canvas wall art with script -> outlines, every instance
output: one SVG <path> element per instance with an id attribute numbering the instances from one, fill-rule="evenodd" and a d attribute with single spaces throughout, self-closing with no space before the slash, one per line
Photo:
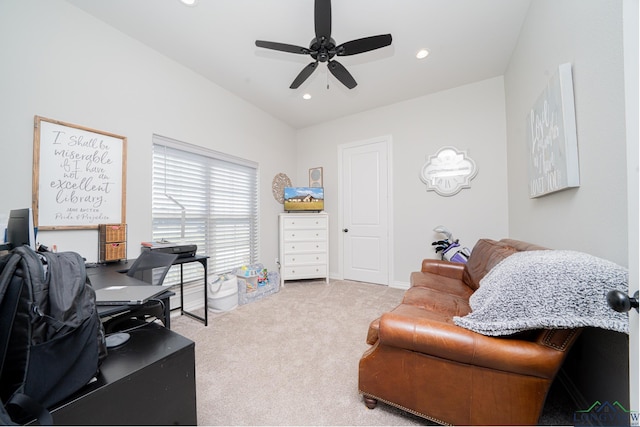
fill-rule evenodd
<path id="1" fill-rule="evenodd" d="M 121 136 L 59 121 L 36 116 L 34 126 L 34 160 L 33 203 L 34 219 L 40 230 L 97 228 L 100 223 L 125 223 L 126 175 L 126 138 Z"/>
<path id="2" fill-rule="evenodd" d="M 527 120 L 528 163 L 529 195 L 533 198 L 580 185 L 579 175 L 578 152 L 571 64 L 567 63 L 560 66 L 532 108 Z"/>

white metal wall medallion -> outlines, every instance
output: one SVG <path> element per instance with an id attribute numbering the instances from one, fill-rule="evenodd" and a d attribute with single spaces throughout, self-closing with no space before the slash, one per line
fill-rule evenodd
<path id="1" fill-rule="evenodd" d="M 460 151 L 453 147 L 442 147 L 435 155 L 429 156 L 421 171 L 420 177 L 427 187 L 427 191 L 433 191 L 442 196 L 451 196 L 456 194 L 464 188 L 471 188 L 471 180 L 477 175 L 477 168 L 475 162 L 467 156 L 465 151 Z"/>

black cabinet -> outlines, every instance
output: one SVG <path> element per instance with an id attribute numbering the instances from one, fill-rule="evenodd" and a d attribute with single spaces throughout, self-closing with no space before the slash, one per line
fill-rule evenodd
<path id="1" fill-rule="evenodd" d="M 77 393 L 51 410 L 55 425 L 197 425 L 196 403 L 194 342 L 170 330 L 151 323 L 150 325 L 131 332 L 131 338 L 122 346 L 110 349 L 95 381 L 89 384 Z"/>

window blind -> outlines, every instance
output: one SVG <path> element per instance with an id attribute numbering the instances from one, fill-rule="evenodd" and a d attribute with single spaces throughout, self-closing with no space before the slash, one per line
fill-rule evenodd
<path id="1" fill-rule="evenodd" d="M 242 265 L 255 263 L 258 258 L 258 183 L 257 164 L 252 162 L 154 135 L 153 144 L 152 211 L 153 241 L 185 242 L 197 244 L 198 254 L 209 255 L 208 266 L 210 275 L 225 273 Z M 184 282 L 197 281 L 201 284 L 202 268 L 195 263 L 183 265 Z M 165 279 L 165 284 L 178 284 L 180 279 L 179 267 L 175 265 Z"/>

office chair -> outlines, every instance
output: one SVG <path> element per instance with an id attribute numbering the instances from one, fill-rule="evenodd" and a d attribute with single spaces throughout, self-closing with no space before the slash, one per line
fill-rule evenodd
<path id="1" fill-rule="evenodd" d="M 126 273 L 129 276 L 153 285 L 161 285 L 174 262 L 178 256 L 176 255 L 152 251 L 143 251 Z M 130 310 L 106 321 L 104 324 L 106 335 L 125 330 L 134 329 L 156 319 L 161 320 L 164 325 L 166 324 L 164 305 L 162 301 L 156 300 L 152 300 L 140 306 L 133 306 Z"/>
<path id="2" fill-rule="evenodd" d="M 153 251 L 143 251 L 127 272 L 127 275 L 138 279 L 153 285 L 161 285 L 173 263 L 177 259 L 177 255 Z"/>

